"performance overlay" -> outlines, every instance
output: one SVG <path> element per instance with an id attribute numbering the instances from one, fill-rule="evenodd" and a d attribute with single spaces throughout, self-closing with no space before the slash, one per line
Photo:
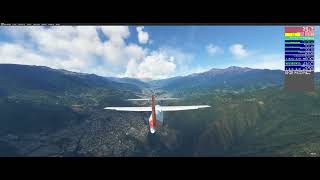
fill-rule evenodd
<path id="1" fill-rule="evenodd" d="M 298 27 L 285 27 L 285 34 L 284 32 L 285 38 L 285 90 L 304 91 L 314 91 L 314 43 L 315 27 L 309 26 L 300 26 Z"/>

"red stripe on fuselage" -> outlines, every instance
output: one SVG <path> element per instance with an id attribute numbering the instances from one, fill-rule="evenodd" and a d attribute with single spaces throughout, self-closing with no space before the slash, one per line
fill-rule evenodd
<path id="1" fill-rule="evenodd" d="M 152 95 L 151 100 L 152 116 L 151 114 L 152 120 L 152 126 L 154 127 L 155 124 L 156 126 L 156 119 L 155 104 L 155 99 L 154 95 Z"/>
<path id="2" fill-rule="evenodd" d="M 149 119 L 149 124 L 150 128 L 154 128 L 154 122 L 152 118 L 152 114 Z"/>

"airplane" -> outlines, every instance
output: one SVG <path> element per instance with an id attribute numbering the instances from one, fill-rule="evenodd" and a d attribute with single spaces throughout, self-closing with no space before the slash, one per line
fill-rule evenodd
<path id="1" fill-rule="evenodd" d="M 145 107 L 109 107 L 103 108 L 107 110 L 126 111 L 145 112 L 150 112 L 151 110 L 151 114 L 149 118 L 149 125 L 150 131 L 152 134 L 156 132 L 156 127 L 158 130 L 163 123 L 163 112 L 168 111 L 178 111 L 189 110 L 193 110 L 210 107 L 209 105 L 203 105 L 183 106 L 164 106 L 156 105 L 155 102 L 155 96 L 153 95 L 152 94 L 151 98 L 151 106 Z M 160 98 L 157 100 L 175 100 L 179 98 L 177 98 Z M 150 100 L 150 99 L 129 99 L 127 100 L 134 101 L 141 101 Z"/>

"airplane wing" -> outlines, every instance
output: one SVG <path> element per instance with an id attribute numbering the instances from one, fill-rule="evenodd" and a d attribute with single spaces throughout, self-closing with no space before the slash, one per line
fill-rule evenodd
<path id="1" fill-rule="evenodd" d="M 160 106 L 155 108 L 158 109 L 161 111 L 176 111 L 189 110 L 193 110 L 197 109 L 211 107 L 207 105 L 196 105 L 194 106 Z M 134 111 L 139 112 L 148 111 L 152 111 L 151 107 L 107 107 L 103 109 L 105 109 L 109 110 L 124 111 Z"/>
<path id="2" fill-rule="evenodd" d="M 193 110 L 203 108 L 212 107 L 208 105 L 196 105 L 194 106 L 163 106 L 157 107 L 162 111 L 176 111 L 189 110 Z"/>
<path id="3" fill-rule="evenodd" d="M 151 107 L 105 107 L 107 108 L 103 108 L 109 110 L 124 111 L 135 111 L 139 112 L 144 111 L 152 111 Z"/>

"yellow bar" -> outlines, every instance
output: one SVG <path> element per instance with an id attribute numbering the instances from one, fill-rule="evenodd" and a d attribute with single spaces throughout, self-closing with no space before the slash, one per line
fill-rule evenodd
<path id="1" fill-rule="evenodd" d="M 293 36 L 293 33 L 285 33 L 285 36 Z"/>
<path id="2" fill-rule="evenodd" d="M 300 36 L 300 35 L 299 31 L 298 33 L 285 33 L 285 36 Z"/>

